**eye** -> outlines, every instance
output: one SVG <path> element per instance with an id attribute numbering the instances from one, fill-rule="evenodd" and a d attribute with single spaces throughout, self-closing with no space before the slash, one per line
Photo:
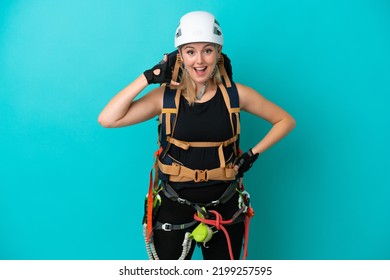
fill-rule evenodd
<path id="1" fill-rule="evenodd" d="M 206 54 L 210 54 L 214 51 L 213 50 L 212 48 L 209 48 L 205 49 L 205 51 Z"/>
<path id="2" fill-rule="evenodd" d="M 194 53 L 194 51 L 192 50 L 188 50 L 186 51 L 187 55 L 193 55 Z"/>

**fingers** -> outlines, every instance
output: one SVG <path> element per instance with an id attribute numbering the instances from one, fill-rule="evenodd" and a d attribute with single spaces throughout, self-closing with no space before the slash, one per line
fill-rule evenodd
<path id="1" fill-rule="evenodd" d="M 158 64 L 161 64 L 159 65 L 166 63 L 168 60 L 168 55 L 166 54 L 164 54 L 163 59 L 161 61 L 160 60 Z"/>
<path id="2" fill-rule="evenodd" d="M 170 85 L 173 86 L 179 86 L 180 84 L 181 83 L 171 80 Z"/>

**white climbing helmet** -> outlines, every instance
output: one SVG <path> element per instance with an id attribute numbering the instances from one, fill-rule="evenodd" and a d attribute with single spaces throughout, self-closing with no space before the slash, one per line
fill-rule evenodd
<path id="1" fill-rule="evenodd" d="M 176 31 L 174 43 L 176 48 L 188 43 L 203 42 L 208 42 L 217 44 L 223 46 L 223 36 L 222 31 L 214 15 L 210 13 L 203 11 L 195 11 L 185 14 L 180 20 L 179 25 Z"/>

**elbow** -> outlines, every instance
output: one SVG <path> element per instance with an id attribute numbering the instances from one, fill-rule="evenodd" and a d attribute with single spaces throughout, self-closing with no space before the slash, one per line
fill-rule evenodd
<path id="1" fill-rule="evenodd" d="M 291 115 L 287 113 L 283 117 L 279 122 L 273 124 L 281 123 L 280 124 L 281 126 L 285 128 L 286 134 L 293 130 L 296 126 L 296 121 Z"/>
<path id="2" fill-rule="evenodd" d="M 98 122 L 102 127 L 107 128 L 111 128 L 115 127 L 115 123 L 101 116 L 98 117 Z"/>
<path id="3" fill-rule="evenodd" d="M 291 129 L 294 129 L 296 126 L 296 121 L 292 116 L 291 118 L 291 122 L 290 120 L 291 124 Z"/>
<path id="4" fill-rule="evenodd" d="M 296 120 L 291 116 L 289 116 L 289 123 L 288 121 L 289 125 L 290 131 L 294 129 L 296 126 Z"/>

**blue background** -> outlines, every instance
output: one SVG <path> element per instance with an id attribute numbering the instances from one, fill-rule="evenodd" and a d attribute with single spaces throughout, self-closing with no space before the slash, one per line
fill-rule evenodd
<path id="1" fill-rule="evenodd" d="M 389 120 L 388 108 L 390 89 L 390 5 L 387 0 L 269 1 L 250 0 L 234 1 L 181 1 L 57 0 L 11 1 L 1 0 L 0 9 L 0 259 L 146 259 L 141 224 L 144 197 L 148 186 L 148 175 L 156 148 L 156 121 L 152 120 L 136 126 L 118 129 L 104 129 L 97 124 L 97 116 L 109 99 L 146 69 L 154 65 L 165 52 L 173 51 L 173 35 L 181 14 L 194 10 L 208 10 L 216 15 L 225 33 L 224 52 L 232 58 L 235 80 L 251 86 L 290 112 L 297 119 L 297 127 L 288 137 L 262 155 L 246 178 L 246 188 L 250 191 L 256 214 L 251 224 L 249 259 L 390 259 Z M 269 129 L 268 123 L 243 113 L 242 149 L 246 150 L 255 144 Z"/>

